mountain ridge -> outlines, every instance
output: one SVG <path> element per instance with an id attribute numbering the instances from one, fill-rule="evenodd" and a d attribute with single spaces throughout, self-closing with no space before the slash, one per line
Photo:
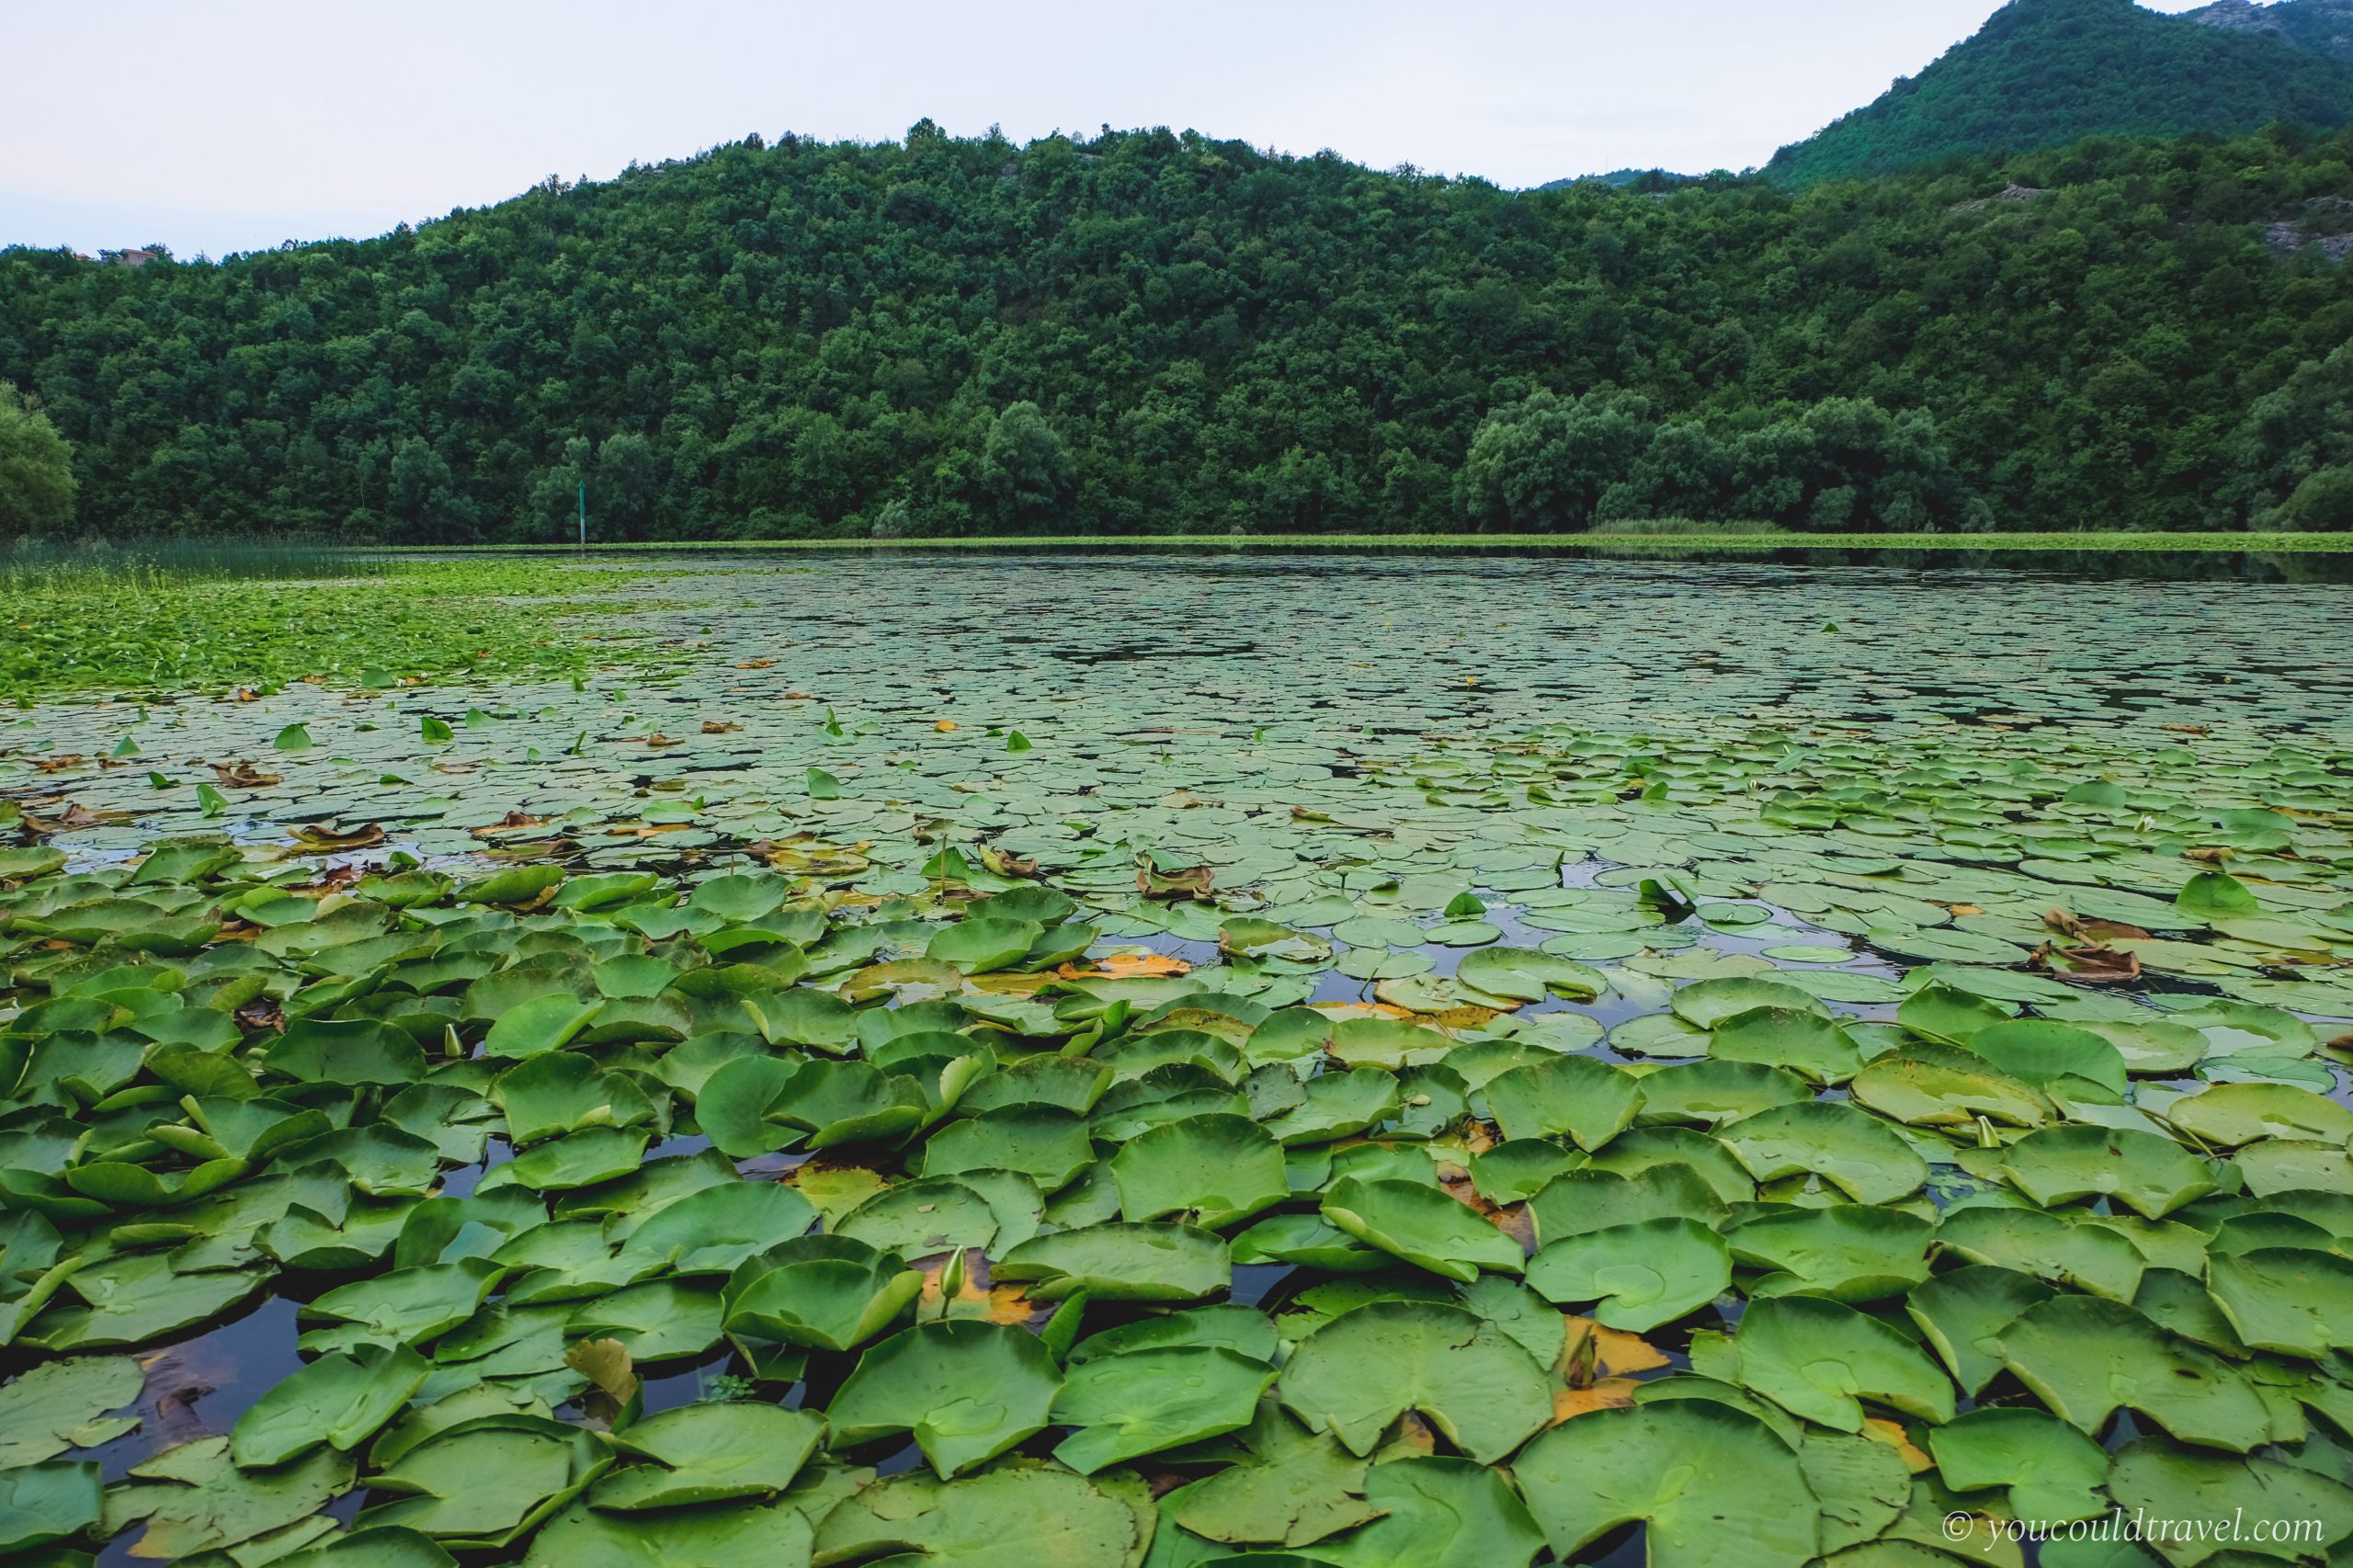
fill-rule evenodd
<path id="1" fill-rule="evenodd" d="M 2333 129 L 2353 120 L 2353 65 L 2295 39 L 2320 37 L 2323 11 L 2289 8 L 2353 3 L 2349 0 L 2288 0 L 2287 5 L 2257 8 L 2234 0 L 2182 17 L 2152 12 L 2130 0 L 2011 0 L 1981 28 L 1912 77 L 1804 141 L 1781 149 L 1766 167 L 1768 177 L 1795 186 L 1844 177 L 1873 177 L 1963 154 L 2026 151 L 2099 135 L 2244 134 L 2279 121 Z"/>
<path id="2" fill-rule="evenodd" d="M 2268 36 L 2292 46 L 2342 61 L 2353 62 L 2353 0 L 2275 0 L 2259 6 L 2253 0 L 2220 0 L 2201 9 L 2179 14 L 2183 19 L 2227 31 Z"/>

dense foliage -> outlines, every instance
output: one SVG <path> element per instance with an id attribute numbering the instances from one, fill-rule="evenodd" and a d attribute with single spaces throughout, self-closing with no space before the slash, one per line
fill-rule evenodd
<path id="1" fill-rule="evenodd" d="M 19 534 L 63 522 L 72 516 L 75 486 L 70 449 L 35 401 L 27 398 L 13 385 L 0 380 L 0 536 Z"/>
<path id="2" fill-rule="evenodd" d="M 2353 119 L 2353 68 L 2263 32 L 2237 31 L 2145 10 L 2133 0 L 2010 0 L 1975 36 L 1956 46 L 1915 78 L 1901 80 L 1877 100 L 1775 157 L 1768 173 L 1789 183 L 1877 176 L 1963 153 L 2054 146 L 2094 134 L 2242 134 L 2279 120 L 2335 128 Z"/>
<path id="3" fill-rule="evenodd" d="M 418 542 L 568 539 L 583 480 L 599 538 L 1582 528 L 1597 510 L 1767 517 L 1795 527 L 2234 528 L 2282 522 L 2344 527 L 2343 372 L 2322 365 L 2353 331 L 2353 277 L 2312 246 L 2286 257 L 2266 245 L 2266 225 L 2353 191 L 2353 137 L 2277 131 L 2242 142 L 2111 141 L 1809 191 L 1721 178 L 1666 192 L 1590 185 L 1529 194 L 1154 131 L 1031 143 L 949 139 L 926 122 L 902 146 L 746 142 L 597 185 L 562 186 L 369 243 L 328 242 L 212 264 L 92 265 L 63 253 L 0 251 L 0 375 L 35 390 L 76 450 L 81 529 L 119 533 L 296 532 Z M 1642 427 L 1587 471 L 1548 441 L 1572 410 Z"/>

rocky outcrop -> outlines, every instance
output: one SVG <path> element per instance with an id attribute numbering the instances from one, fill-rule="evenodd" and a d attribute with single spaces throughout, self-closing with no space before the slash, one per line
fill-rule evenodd
<path id="1" fill-rule="evenodd" d="M 2218 0 L 2210 6 L 2184 14 L 2188 20 L 2228 31 L 2268 36 L 2295 47 L 2353 62 L 2353 0 L 2279 0 L 2259 6 L 2252 0 Z"/>

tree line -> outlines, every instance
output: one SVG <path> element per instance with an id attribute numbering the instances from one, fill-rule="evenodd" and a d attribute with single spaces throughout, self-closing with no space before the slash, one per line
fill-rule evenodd
<path id="1" fill-rule="evenodd" d="M 331 241 L 211 261 L 100 266 L 59 251 L 0 250 L 0 378 L 27 396 L 0 408 L 0 476 L 17 428 L 71 443 L 70 488 L 28 506 L 0 478 L 0 528 L 53 533 L 268 535 L 419 543 L 566 540 L 585 483 L 595 536 L 642 540 L 1083 533 L 1554 530 L 1648 516 L 1735 518 L 1818 530 L 2353 527 L 2353 272 L 2301 238 L 2353 198 L 2353 133 L 2119 140 L 1793 190 L 1756 178 L 1525 192 L 1154 130 L 1031 142 L 950 138 L 925 121 L 896 144 L 745 141 L 598 183 L 548 182 L 517 199 L 364 242 Z"/>

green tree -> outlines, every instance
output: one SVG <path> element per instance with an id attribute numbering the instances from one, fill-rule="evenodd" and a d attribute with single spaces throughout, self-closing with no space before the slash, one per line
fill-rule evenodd
<path id="1" fill-rule="evenodd" d="M 1071 488 L 1071 462 L 1063 444 L 1037 404 L 1024 400 L 1008 405 L 995 418 L 983 447 L 978 477 L 983 489 L 995 503 L 998 523 L 1009 532 L 1051 528 L 1059 521 Z"/>
<path id="2" fill-rule="evenodd" d="M 72 519 L 75 494 L 72 449 L 34 400 L 22 394 L 13 383 L 0 381 L 0 535 L 16 536 L 54 528 Z"/>

